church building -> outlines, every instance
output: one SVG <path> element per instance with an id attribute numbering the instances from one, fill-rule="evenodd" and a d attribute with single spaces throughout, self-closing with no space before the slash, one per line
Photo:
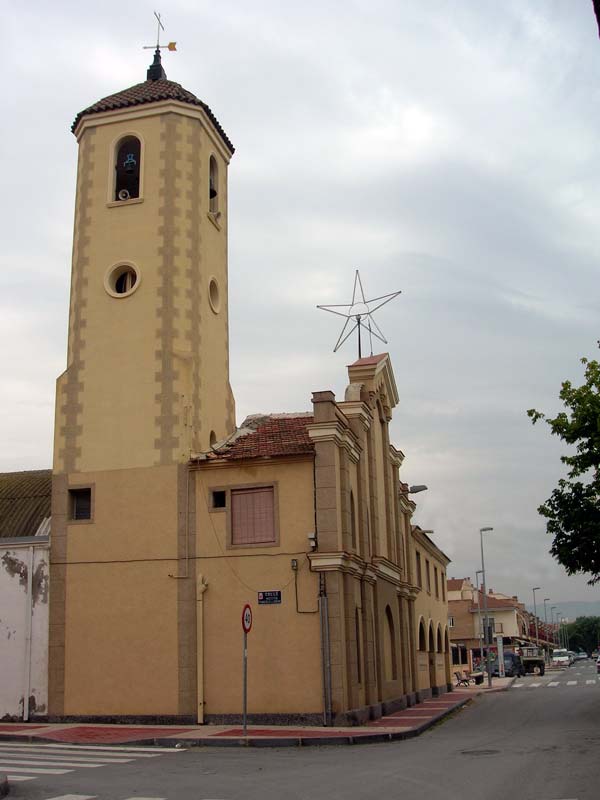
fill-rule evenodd
<path id="1" fill-rule="evenodd" d="M 207 104 L 165 76 L 158 48 L 145 81 L 94 103 L 78 114 L 72 127 L 79 146 L 70 305 L 67 368 L 57 381 L 50 548 L 48 718 L 56 720 L 223 722 L 239 721 L 242 701 L 242 607 L 252 606 L 253 622 L 248 638 L 248 709 L 250 722 L 359 723 L 450 688 L 447 607 L 438 594 L 420 610 L 416 600 L 426 592 L 416 559 L 418 549 L 445 588 L 447 557 L 410 524 L 415 507 L 399 474 L 404 455 L 389 440 L 389 425 L 399 397 L 388 353 L 364 357 L 349 365 L 347 388 L 341 400 L 328 390 L 307 393 L 304 413 L 255 415 L 236 427 L 235 404 L 229 380 L 228 295 L 228 168 L 235 148 Z M 435 632 L 422 645 L 433 652 L 424 657 L 419 643 L 420 624 Z"/>

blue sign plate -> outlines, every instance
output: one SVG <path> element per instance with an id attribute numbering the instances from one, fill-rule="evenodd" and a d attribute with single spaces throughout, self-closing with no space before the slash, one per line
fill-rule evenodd
<path id="1" fill-rule="evenodd" d="M 281 604 L 281 590 L 273 590 L 271 591 L 264 591 L 258 592 L 258 604 L 260 605 Z"/>

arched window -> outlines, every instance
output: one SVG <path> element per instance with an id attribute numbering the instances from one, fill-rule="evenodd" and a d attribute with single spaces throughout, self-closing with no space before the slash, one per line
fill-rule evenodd
<path id="1" fill-rule="evenodd" d="M 141 158 L 141 147 L 140 140 L 133 136 L 129 136 L 118 142 L 115 166 L 116 175 L 114 200 L 123 201 L 139 197 Z"/>
<path id="2" fill-rule="evenodd" d="M 428 635 L 429 643 L 429 652 L 434 652 L 435 650 L 434 634 L 433 633 L 432 623 L 430 621 L 429 628 L 429 637 Z"/>
<path id="3" fill-rule="evenodd" d="M 352 548 L 357 551 L 356 519 L 355 507 L 353 491 L 351 489 L 350 496 L 350 513 L 351 533 Z"/>
<path id="4" fill-rule="evenodd" d="M 443 653 L 442 637 L 441 630 L 438 624 L 437 635 L 437 652 L 441 653 L 442 651 Z"/>
<path id="5" fill-rule="evenodd" d="M 209 164 L 209 211 L 214 214 L 217 214 L 219 210 L 219 191 L 218 168 L 217 162 L 215 157 L 211 154 Z"/>
<path id="6" fill-rule="evenodd" d="M 393 617 L 389 604 L 385 610 L 384 633 L 384 658 L 385 674 L 386 680 L 397 680 L 396 643 Z"/>
<path id="7" fill-rule="evenodd" d="M 419 651 L 426 651 L 426 636 L 424 623 L 422 618 L 419 625 L 419 648 L 418 646 Z"/>

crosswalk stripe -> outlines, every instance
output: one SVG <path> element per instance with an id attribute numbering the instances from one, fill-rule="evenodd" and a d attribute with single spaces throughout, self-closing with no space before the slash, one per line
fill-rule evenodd
<path id="1" fill-rule="evenodd" d="M 596 684 L 596 680 L 594 679 L 589 679 L 591 680 L 586 680 L 586 685 L 594 685 Z"/>
<path id="2" fill-rule="evenodd" d="M 29 773 L 39 774 L 58 775 L 68 774 L 74 770 L 71 769 L 62 769 L 40 768 L 36 767 L 23 770 L 21 765 L 14 771 L 25 771 Z M 0 765 L 1 768 L 6 771 L 15 769 L 14 765 L 10 762 L 6 763 L 1 762 Z"/>
<path id="3" fill-rule="evenodd" d="M 5 759 L 9 757 L 15 756 L 31 758 L 42 758 L 53 761 L 62 761 L 66 758 L 76 762 L 88 762 L 92 761 L 96 764 L 114 764 L 129 763 L 134 759 L 130 758 L 105 758 L 107 757 L 98 758 L 95 754 L 89 753 L 85 755 L 81 755 L 71 752 L 64 752 L 60 754 L 50 753 L 38 750 L 29 752 L 20 749 L 14 750 L 7 748 L 0 748 L 0 759 Z"/>
<path id="4" fill-rule="evenodd" d="M 13 765 L 36 766 L 57 767 L 63 767 L 97 768 L 105 765 L 97 763 L 81 762 L 76 762 L 61 760 L 35 760 L 2 756 L 0 760 L 0 766 L 3 766 L 5 761 Z M 19 767 L 23 770 L 23 766 Z"/>
<path id="5" fill-rule="evenodd" d="M 577 681 L 567 681 L 567 686 L 577 685 Z"/>
<path id="6" fill-rule="evenodd" d="M 79 795 L 71 794 L 63 795 L 52 798 L 49 798 L 49 800 L 93 800 L 98 796 Z"/>
<path id="7" fill-rule="evenodd" d="M 44 747 L 42 748 L 61 749 L 92 750 L 102 750 L 111 752 L 124 751 L 136 753 L 136 757 L 154 757 L 160 753 L 174 753 L 173 747 L 149 747 L 121 745 L 81 745 L 50 743 L 41 743 L 35 746 Z M 22 745 L 26 747 L 32 745 Z"/>
<path id="8" fill-rule="evenodd" d="M 540 684 L 542 683 L 532 683 L 529 685 L 533 688 L 536 688 L 542 685 Z"/>
<path id="9" fill-rule="evenodd" d="M 548 685 L 550 687 L 555 687 L 560 685 L 560 683 L 556 681 L 552 681 L 554 682 L 549 682 Z"/>
<path id="10" fill-rule="evenodd" d="M 45 753 L 55 751 L 69 755 L 81 752 L 91 751 L 86 754 L 90 757 L 95 757 L 96 753 L 105 757 L 113 757 L 118 758 L 129 754 L 135 758 L 155 758 L 162 754 L 166 753 L 181 752 L 182 748 L 154 748 L 155 752 L 138 752 L 136 748 L 108 747 L 104 747 L 80 745 L 41 744 L 16 744 L 4 745 L 3 748 L 17 749 L 28 751 L 41 751 Z"/>
<path id="11" fill-rule="evenodd" d="M 513 688 L 521 688 L 525 685 L 521 683 L 518 683 L 513 685 Z"/>
<path id="12" fill-rule="evenodd" d="M 28 781 L 37 779 L 33 776 L 29 776 L 17 775 L 8 774 L 7 777 L 9 782 L 21 782 Z"/>

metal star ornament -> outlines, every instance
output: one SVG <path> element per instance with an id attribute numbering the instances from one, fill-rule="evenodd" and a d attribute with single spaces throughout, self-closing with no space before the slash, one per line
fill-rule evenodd
<path id="1" fill-rule="evenodd" d="M 358 333 L 358 358 L 362 358 L 361 328 L 366 328 L 369 336 L 371 355 L 373 355 L 373 335 L 386 345 L 387 340 L 372 315 L 377 310 L 399 295 L 402 291 L 397 291 L 392 293 L 366 300 L 359 271 L 356 269 L 352 298 L 352 302 L 348 304 L 317 305 L 318 308 L 340 316 L 346 319 L 333 351 L 336 352 L 357 329 Z"/>

